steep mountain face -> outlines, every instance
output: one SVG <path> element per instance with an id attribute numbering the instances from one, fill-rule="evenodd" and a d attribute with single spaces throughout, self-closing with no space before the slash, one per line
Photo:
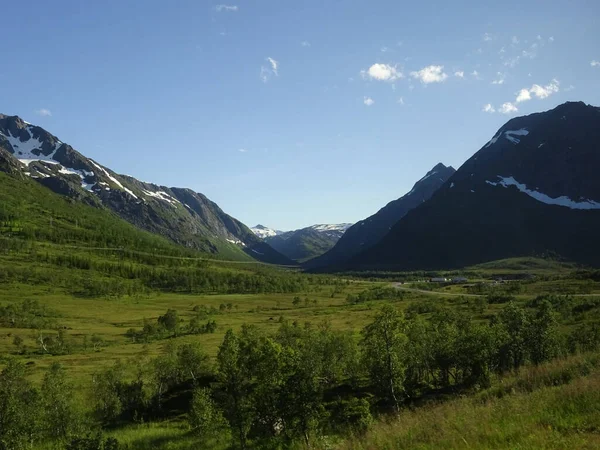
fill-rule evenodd
<path id="1" fill-rule="evenodd" d="M 290 260 L 276 251 L 250 231 L 245 225 L 222 211 L 218 206 L 203 195 L 185 188 L 171 188 L 143 182 L 129 176 L 119 175 L 95 161 L 86 157 L 42 128 L 30 124 L 15 116 L 0 115 L 0 171 L 28 176 L 55 192 L 96 207 L 107 207 L 129 222 L 145 230 L 162 235 L 184 246 L 234 259 L 248 259 L 248 255 L 262 261 L 280 264 L 292 264 Z"/>
<path id="2" fill-rule="evenodd" d="M 251 228 L 251 231 L 260 238 L 263 239 L 270 237 L 276 236 L 281 234 L 285 232 L 283 231 L 272 229 L 260 224 L 259 224 L 254 227 Z"/>
<path id="3" fill-rule="evenodd" d="M 302 262 L 321 255 L 333 247 L 352 224 L 346 223 L 341 224 L 320 224 L 292 231 L 284 232 L 280 232 L 280 234 L 267 236 L 263 239 L 275 249 L 286 256 L 298 262 Z"/>
<path id="4" fill-rule="evenodd" d="M 420 205 L 431 197 L 456 170 L 451 167 L 439 163 L 414 185 L 412 190 L 400 198 L 389 203 L 375 214 L 363 220 L 358 222 L 348 229 L 331 250 L 321 256 L 305 263 L 308 268 L 317 268 L 342 264 L 355 255 L 371 247 L 381 240 L 390 230 L 392 226 L 411 210 Z"/>
<path id="5" fill-rule="evenodd" d="M 361 268 L 428 269 L 459 267 L 497 259 L 519 256 L 555 255 L 581 263 L 598 266 L 600 262 L 600 175 L 600 108 L 578 103 L 564 103 L 552 110 L 510 120 L 436 192 L 431 199 L 409 213 L 375 246 L 351 260 L 348 267 Z"/>

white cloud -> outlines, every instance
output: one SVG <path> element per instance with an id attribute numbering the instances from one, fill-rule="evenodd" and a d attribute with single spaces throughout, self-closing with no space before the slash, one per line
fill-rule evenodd
<path id="1" fill-rule="evenodd" d="M 455 71 L 454 76 L 462 79 L 464 78 L 464 71 Z"/>
<path id="2" fill-rule="evenodd" d="M 518 103 L 532 99 L 530 93 L 528 89 L 524 88 L 525 89 L 521 89 L 517 95 L 516 102 Z"/>
<path id="3" fill-rule="evenodd" d="M 534 84 L 531 89 L 530 92 L 540 99 L 546 98 L 555 93 L 559 91 L 559 80 L 553 79 L 550 83 L 545 86 L 541 86 Z"/>
<path id="4" fill-rule="evenodd" d="M 493 40 L 492 36 L 488 33 L 485 33 L 483 36 L 482 40 L 488 42 Z"/>
<path id="5" fill-rule="evenodd" d="M 232 5 L 218 4 L 220 5 L 216 5 L 214 9 L 218 12 L 237 12 L 240 8 L 236 5 Z"/>
<path id="6" fill-rule="evenodd" d="M 505 73 L 497 72 L 497 78 L 491 82 L 493 83 L 491 84 L 498 85 L 503 85 L 505 81 L 506 75 Z"/>
<path id="7" fill-rule="evenodd" d="M 246 153 L 247 151 L 248 150 L 244 148 L 240 148 L 238 151 L 242 153 Z"/>
<path id="8" fill-rule="evenodd" d="M 404 105 L 404 102 L 403 97 L 399 97 L 398 101 L 396 102 L 402 105 Z"/>
<path id="9" fill-rule="evenodd" d="M 380 50 L 381 52 L 385 53 L 389 51 L 389 48 L 385 46 L 382 46 Z"/>
<path id="10" fill-rule="evenodd" d="M 272 58 L 271 57 L 267 57 L 266 59 L 270 64 L 272 68 L 273 73 L 277 76 L 278 76 L 278 62 Z"/>
<path id="11" fill-rule="evenodd" d="M 479 80 L 480 78 L 479 72 L 477 70 L 473 70 L 473 72 L 471 74 L 474 78 Z"/>
<path id="12" fill-rule="evenodd" d="M 518 109 L 513 103 L 507 102 L 506 101 L 498 110 L 499 112 L 503 114 L 509 114 L 514 113 L 518 111 Z"/>
<path id="13" fill-rule="evenodd" d="M 501 48 L 498 53 L 501 54 L 505 53 L 505 48 L 504 46 L 502 47 Z"/>
<path id="14" fill-rule="evenodd" d="M 374 104 L 375 102 L 372 98 L 364 96 L 363 102 L 366 106 L 370 106 Z"/>
<path id="15" fill-rule="evenodd" d="M 554 42 L 554 37 L 552 36 L 550 37 L 549 37 L 548 41 L 550 42 Z"/>
<path id="16" fill-rule="evenodd" d="M 268 56 L 265 60 L 269 63 L 270 67 L 265 65 L 261 66 L 260 74 L 260 78 L 263 83 L 267 83 L 271 78 L 273 76 L 278 76 L 279 62 L 274 59 Z"/>
<path id="17" fill-rule="evenodd" d="M 490 104 L 489 103 L 485 105 L 484 106 L 482 110 L 484 112 L 490 113 L 494 113 L 495 112 L 495 108 Z"/>
<path id="18" fill-rule="evenodd" d="M 511 43 L 514 45 L 518 44 L 519 42 L 519 40 L 517 36 L 513 36 L 511 39 Z"/>
<path id="19" fill-rule="evenodd" d="M 52 116 L 52 114 L 50 110 L 45 108 L 42 108 L 37 110 L 34 112 L 38 115 L 46 117 Z"/>
<path id="20" fill-rule="evenodd" d="M 564 91 L 567 92 L 571 91 L 575 89 L 575 86 L 571 84 L 572 85 L 569 85 L 566 89 L 565 87 Z"/>
<path id="21" fill-rule="evenodd" d="M 398 71 L 396 67 L 386 64 L 377 63 L 370 66 L 368 70 L 363 70 L 360 72 L 362 77 L 380 81 L 384 81 L 391 82 L 403 77 L 402 73 Z"/>
<path id="22" fill-rule="evenodd" d="M 301 44 L 302 47 L 309 47 L 311 46 L 310 42 L 306 41 L 302 41 Z"/>
<path id="23" fill-rule="evenodd" d="M 594 67 L 600 67 L 600 61 L 594 60 L 593 59 L 590 63 L 591 66 Z"/>
<path id="24" fill-rule="evenodd" d="M 539 99 L 543 99 L 548 97 L 553 94 L 559 91 L 559 87 L 560 83 L 557 79 L 553 79 L 551 82 L 544 86 L 541 86 L 537 84 L 533 84 L 530 89 L 524 88 L 519 91 L 517 95 L 516 102 L 518 103 L 530 100 L 534 96 Z"/>
<path id="25" fill-rule="evenodd" d="M 430 65 L 418 71 L 411 72 L 411 76 L 416 79 L 419 79 L 422 83 L 426 84 L 438 82 L 443 82 L 448 77 L 446 73 L 443 72 L 443 66 L 439 65 Z"/>

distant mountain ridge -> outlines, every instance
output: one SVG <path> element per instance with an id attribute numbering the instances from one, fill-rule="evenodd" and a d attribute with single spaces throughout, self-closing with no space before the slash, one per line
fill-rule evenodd
<path id="1" fill-rule="evenodd" d="M 269 228 L 260 224 L 259 224 L 255 226 L 251 228 L 250 228 L 252 232 L 260 238 L 263 239 L 270 237 L 276 236 L 281 234 L 285 232 L 283 231 L 277 230 Z"/>
<path id="2" fill-rule="evenodd" d="M 355 255 L 373 246 L 386 235 L 394 224 L 410 211 L 430 198 L 456 170 L 452 167 L 439 163 L 418 180 L 409 192 L 400 198 L 389 203 L 375 214 L 363 220 L 358 222 L 348 229 L 331 250 L 319 257 L 305 263 L 306 268 L 317 268 L 342 264 Z"/>
<path id="3" fill-rule="evenodd" d="M 436 192 L 431 199 L 410 212 L 376 245 L 352 259 L 346 267 L 398 270 L 453 268 L 494 260 L 518 256 L 554 255 L 576 262 L 596 266 L 600 265 L 600 175 L 600 108 L 578 102 L 567 102 L 549 111 L 511 119 Z"/>
<path id="4" fill-rule="evenodd" d="M 186 188 L 173 188 L 140 181 L 132 177 L 118 174 L 97 162 L 83 155 L 42 128 L 28 123 L 18 117 L 0 114 L 0 170 L 30 177 L 57 193 L 96 207 L 107 207 L 129 222 L 145 230 L 165 236 L 179 244 L 202 251 L 236 259 L 254 258 L 266 262 L 282 264 L 293 264 L 290 260 L 276 251 L 250 231 L 244 224 L 222 211 L 219 206 L 203 195 Z"/>
<path id="5" fill-rule="evenodd" d="M 353 225 L 349 223 L 343 223 L 341 224 L 318 224 L 296 230 L 284 232 L 273 230 L 259 225 L 252 230 L 256 233 L 264 235 L 264 240 L 275 249 L 289 258 L 295 261 L 302 262 L 320 255 L 332 248 L 348 228 Z"/>

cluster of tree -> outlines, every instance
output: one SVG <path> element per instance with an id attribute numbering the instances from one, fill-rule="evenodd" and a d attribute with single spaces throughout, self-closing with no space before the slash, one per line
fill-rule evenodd
<path id="1" fill-rule="evenodd" d="M 375 287 L 363 291 L 357 294 L 348 294 L 346 298 L 346 302 L 351 304 L 355 304 L 364 303 L 368 301 L 375 300 L 401 300 L 404 296 L 404 292 L 394 288 L 388 287 Z"/>
<path id="2" fill-rule="evenodd" d="M 168 309 L 164 315 L 159 316 L 155 322 L 145 319 L 141 330 L 136 330 L 132 327 L 126 332 L 126 336 L 134 342 L 149 342 L 153 340 L 169 338 L 189 334 L 199 334 L 214 333 L 218 327 L 215 320 L 209 320 L 202 325 L 201 321 L 204 316 L 203 311 L 199 309 L 197 314 L 190 320 L 189 324 L 185 325 L 175 309 Z"/>
<path id="3" fill-rule="evenodd" d="M 419 314 L 407 317 L 390 305 L 384 306 L 373 322 L 363 329 L 360 342 L 350 334 L 333 331 L 325 325 L 317 328 L 284 322 L 275 336 L 265 336 L 253 327 L 244 327 L 240 333 L 228 332 L 218 352 L 216 373 L 217 381 L 210 389 L 198 388 L 194 394 L 189 415 L 190 425 L 204 440 L 226 431 L 239 448 L 245 448 L 252 442 L 260 447 L 284 446 L 297 439 L 309 443 L 312 437 L 326 431 L 361 430 L 371 422 L 373 407 L 398 410 L 403 403 L 440 388 L 489 385 L 492 374 L 515 370 L 525 364 L 539 364 L 570 351 L 597 349 L 600 345 L 600 327 L 577 330 L 568 339 L 560 334 L 554 311 L 548 302 L 543 302 L 533 312 L 511 303 L 488 323 L 477 323 L 462 315 L 448 311 L 439 311 L 427 322 Z M 569 341 L 581 344 L 568 345 Z"/>
<path id="4" fill-rule="evenodd" d="M 56 314 L 50 310 L 44 305 L 40 304 L 37 300 L 28 299 L 18 303 L 12 303 L 5 306 L 0 306 L 0 326 L 10 328 L 47 328 L 52 326 Z"/>
<path id="5" fill-rule="evenodd" d="M 61 440 L 74 448 L 83 449 L 87 443 L 101 442 L 107 448 L 116 448 L 118 444 L 89 433 L 94 422 L 106 427 L 132 421 L 147 421 L 167 414 L 175 400 L 186 411 L 190 427 L 202 442 L 226 438 L 235 447 L 282 448 L 299 441 L 310 445 L 315 438 L 330 433 L 361 432 L 369 426 L 375 412 L 398 411 L 403 404 L 442 389 L 488 385 L 493 374 L 515 370 L 526 364 L 539 364 L 568 352 L 598 350 L 600 346 L 600 324 L 587 322 L 568 335 L 561 335 L 552 302 L 541 299 L 531 308 L 523 308 L 511 301 L 488 322 L 474 321 L 466 315 L 449 310 L 434 311 L 428 321 L 416 313 L 405 315 L 389 304 L 383 306 L 372 322 L 363 329 L 361 335 L 333 330 L 327 323 L 316 326 L 283 321 L 275 334 L 265 334 L 254 326 L 244 326 L 238 333 L 228 330 L 219 349 L 214 367 L 198 344 L 168 342 L 162 355 L 154 359 L 131 361 L 126 365 L 120 362 L 93 375 L 93 409 L 84 421 L 75 419 L 64 371 L 55 366 L 49 371 L 39 391 L 26 381 L 23 366 L 11 360 L 0 375 L 0 448 L 20 448 L 16 443 L 33 443 L 49 439 Z M 176 311 L 168 310 L 156 323 L 173 335 L 183 332 Z"/>

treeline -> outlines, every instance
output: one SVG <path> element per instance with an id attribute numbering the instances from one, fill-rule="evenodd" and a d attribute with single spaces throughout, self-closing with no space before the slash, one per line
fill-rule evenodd
<path id="1" fill-rule="evenodd" d="M 29 255 L 40 264 L 24 266 L 18 265 L 6 266 L 0 273 L 0 283 L 19 282 L 29 284 L 60 286 L 74 295 L 89 297 L 116 297 L 140 295 L 147 295 L 155 291 L 190 293 L 292 293 L 310 290 L 315 286 L 326 284 L 332 280 L 328 277 L 309 275 L 272 268 L 257 270 L 238 270 L 211 265 L 204 260 L 186 261 L 186 265 L 148 266 L 125 260 L 116 259 L 112 261 L 86 255 L 74 254 L 58 254 L 36 252 Z M 61 269 L 76 269 L 67 271 Z"/>
<path id="2" fill-rule="evenodd" d="M 385 305 L 360 335 L 333 330 L 326 322 L 317 326 L 283 321 L 275 334 L 265 334 L 254 326 L 243 326 L 239 332 L 227 331 L 214 364 L 196 343 L 166 345 L 164 354 L 154 359 L 119 363 L 93 375 L 93 408 L 88 413 L 89 430 L 157 419 L 169 415 L 171 410 L 186 411 L 190 431 L 196 435 L 199 443 L 221 441 L 236 448 L 286 448 L 299 441 L 309 445 L 330 434 L 360 433 L 369 427 L 377 414 L 397 411 L 406 404 L 436 393 L 490 385 L 493 375 L 515 370 L 527 364 L 539 364 L 572 352 L 597 351 L 600 347 L 600 323 L 588 322 L 568 334 L 562 333 L 551 300 L 539 299 L 527 309 L 510 302 L 487 322 L 476 322 L 467 316 L 448 310 L 436 311 L 428 321 L 418 314 L 405 315 L 390 305 Z M 72 417 L 66 412 L 47 417 L 43 408 L 31 408 L 44 399 L 44 391 L 60 371 L 52 369 L 39 392 L 23 381 L 15 382 L 15 374 L 23 374 L 23 368 L 11 361 L 0 377 L 0 442 L 35 442 L 50 438 L 46 429 L 54 430 L 52 437 L 66 443 L 82 438 L 82 429 L 75 429 L 59 417 Z M 172 310 L 157 321 L 174 336 L 179 322 Z M 13 444 L 3 448 L 21 448 Z"/>

